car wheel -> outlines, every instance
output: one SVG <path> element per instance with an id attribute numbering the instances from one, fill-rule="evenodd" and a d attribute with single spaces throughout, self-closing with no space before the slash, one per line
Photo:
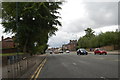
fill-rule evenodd
<path id="1" fill-rule="evenodd" d="M 104 54 L 107 55 L 107 53 Z"/>

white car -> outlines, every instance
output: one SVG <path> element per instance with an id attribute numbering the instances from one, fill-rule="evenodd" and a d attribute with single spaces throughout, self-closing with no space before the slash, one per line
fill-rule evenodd
<path id="1" fill-rule="evenodd" d="M 66 50 L 66 53 L 70 53 L 70 51 L 68 50 Z"/>

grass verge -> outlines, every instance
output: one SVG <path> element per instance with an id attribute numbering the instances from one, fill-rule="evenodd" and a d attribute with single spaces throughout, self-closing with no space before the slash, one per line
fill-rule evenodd
<path id="1" fill-rule="evenodd" d="M 1 54 L 0 52 L 0 56 L 11 56 L 19 54 L 20 55 L 25 54 L 23 53 L 5 53 Z"/>

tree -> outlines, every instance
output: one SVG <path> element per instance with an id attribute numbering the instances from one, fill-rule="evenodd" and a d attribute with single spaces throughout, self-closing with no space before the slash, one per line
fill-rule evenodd
<path id="1" fill-rule="evenodd" d="M 21 47 L 25 53 L 27 52 L 31 53 L 33 52 L 35 47 L 34 43 L 38 43 L 36 45 L 38 46 L 47 45 L 48 38 L 54 34 L 56 33 L 54 32 L 58 30 L 56 26 L 58 25 L 61 26 L 61 23 L 57 19 L 61 17 L 56 15 L 57 14 L 59 14 L 58 9 L 62 9 L 61 8 L 59 5 L 62 3 L 60 2 L 32 2 L 34 3 L 28 2 L 19 2 L 19 4 L 17 5 L 13 2 L 3 2 L 2 7 L 3 8 L 2 15 L 3 15 L 2 18 L 3 22 L 2 23 L 5 30 L 4 32 L 10 32 L 14 33 L 16 38 L 16 42 L 19 43 L 19 47 Z M 16 18 L 16 9 L 18 12 L 18 18 Z M 17 9 L 16 6 L 18 6 L 19 7 Z M 18 24 L 18 28 L 17 26 L 16 24 Z"/>
<path id="2" fill-rule="evenodd" d="M 112 45 L 114 45 L 114 48 L 117 44 L 119 46 L 120 45 L 119 42 L 119 36 L 120 32 L 119 31 L 113 32 L 114 31 L 110 32 L 109 31 L 104 33 L 100 33 L 99 35 L 95 35 L 93 34 L 94 32 L 92 29 L 88 28 L 84 31 L 86 31 L 86 35 L 84 36 L 79 38 L 78 43 L 78 47 L 85 48 L 93 48 L 105 46 Z"/>
<path id="3" fill-rule="evenodd" d="M 94 36 L 95 38 L 94 31 L 90 28 L 88 28 L 84 30 L 86 33 L 86 35 L 82 37 L 78 40 L 78 45 L 83 48 L 88 48 L 92 47 L 92 42 L 91 44 L 92 41 L 91 40 Z"/>
<path id="4" fill-rule="evenodd" d="M 90 38 L 91 37 L 95 36 L 94 33 L 94 31 L 90 28 L 88 28 L 84 30 L 86 33 L 86 35 L 85 36 Z"/>

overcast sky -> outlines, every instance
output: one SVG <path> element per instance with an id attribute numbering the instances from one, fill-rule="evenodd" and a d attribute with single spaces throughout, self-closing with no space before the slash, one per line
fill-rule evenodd
<path id="1" fill-rule="evenodd" d="M 59 47 L 63 45 L 61 44 L 65 44 L 69 42 L 69 40 L 73 40 L 77 39 L 78 40 L 80 36 L 84 36 L 85 34 L 84 30 L 89 27 L 93 29 L 95 32 L 95 34 L 99 34 L 101 32 L 112 31 L 116 31 L 114 30 L 118 29 L 118 0 L 114 0 L 114 3 L 113 0 L 104 0 L 104 2 L 100 0 L 91 0 L 93 1 L 87 0 L 66 0 L 66 1 L 62 6 L 61 4 L 62 9 L 60 10 L 59 10 L 61 14 L 62 19 L 60 19 L 61 23 L 62 23 L 62 27 L 59 27 L 59 29 L 56 33 L 56 35 L 51 37 L 48 42 L 48 43 L 50 46 L 51 47 Z M 0 25 L 0 38 L 3 34 L 6 38 L 7 36 L 11 36 L 11 34 L 4 34 L 1 32 L 4 30 Z M 98 2 L 95 2 L 96 1 Z"/>
<path id="2" fill-rule="evenodd" d="M 96 35 L 100 33 L 101 32 L 112 31 L 116 31 L 114 30 L 118 29 L 118 3 L 116 2 L 112 2 L 112 0 L 111 1 L 106 0 L 106 2 L 105 1 L 104 2 L 99 0 L 95 2 L 95 0 L 92 0 L 90 3 L 90 0 L 68 0 L 67 2 L 62 5 L 62 10 L 60 11 L 62 19 L 61 18 L 62 26 L 56 33 L 56 36 L 51 37 L 48 42 L 48 44 L 52 47 L 58 47 L 69 42 L 69 40 L 73 40 L 76 39 L 78 40 L 80 36 L 84 36 L 85 34 L 84 30 L 89 27 L 93 29 L 94 30 Z"/>

